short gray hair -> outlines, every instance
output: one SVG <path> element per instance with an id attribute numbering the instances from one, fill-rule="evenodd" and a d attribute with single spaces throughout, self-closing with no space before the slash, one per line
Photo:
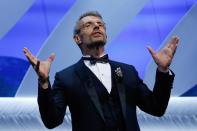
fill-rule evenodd
<path id="1" fill-rule="evenodd" d="M 94 16 L 100 18 L 102 21 L 103 19 L 101 15 L 98 11 L 89 11 L 84 13 L 79 17 L 79 18 L 76 23 L 74 28 L 73 35 L 75 35 L 79 33 L 80 32 L 79 25 L 80 20 L 87 16 Z"/>

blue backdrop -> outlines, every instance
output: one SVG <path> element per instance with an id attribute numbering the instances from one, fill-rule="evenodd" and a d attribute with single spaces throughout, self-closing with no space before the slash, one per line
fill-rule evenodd
<path id="1" fill-rule="evenodd" d="M 71 64 L 80 57 L 80 51 L 75 46 L 74 41 L 72 41 L 72 34 L 71 34 L 74 22 L 79 15 L 77 15 L 87 10 L 97 10 L 102 13 L 107 24 L 107 30 L 109 35 L 109 39 L 107 47 L 107 52 L 111 59 L 134 65 L 139 72 L 141 79 L 145 78 L 146 70 L 151 60 L 151 57 L 146 48 L 147 45 L 151 45 L 155 49 L 159 49 L 170 34 L 180 22 L 184 20 L 184 18 L 190 11 L 197 1 L 197 0 L 141 0 L 140 2 L 128 1 L 123 2 L 114 1 L 112 9 L 106 6 L 111 2 L 100 1 L 96 4 L 96 0 L 91 2 L 87 0 L 82 2 L 75 0 L 57 0 L 59 1 L 51 0 L 50 1 L 44 0 L 23 0 L 18 0 L 14 2 L 10 0 L 6 1 L 0 1 L 0 17 L 2 21 L 0 23 L 0 97 L 15 97 L 18 91 L 18 96 L 26 94 L 26 96 L 32 96 L 32 92 L 36 93 L 35 89 L 26 91 L 26 81 L 32 81 L 32 79 L 36 79 L 36 77 L 28 77 L 28 72 L 30 72 L 29 65 L 22 51 L 23 47 L 28 47 L 33 53 L 41 58 L 44 58 L 54 50 L 54 52 L 60 50 L 61 45 L 65 45 L 65 52 L 69 50 L 68 54 L 72 54 L 73 60 L 67 60 L 63 63 L 54 63 L 53 72 L 60 70 L 64 65 L 67 66 Z M 185 91 L 185 90 L 178 94 L 180 96 L 196 96 L 197 88 L 196 83 Z M 70 35 L 64 34 L 62 35 L 71 38 L 66 41 L 53 41 L 58 31 L 60 34 L 62 30 L 67 31 Z M 62 61 L 61 55 L 58 54 L 57 59 Z M 56 44 L 58 47 L 53 48 L 52 44 Z M 71 28 L 65 28 L 59 30 L 60 27 L 70 27 Z M 72 48 L 69 46 L 67 49 L 67 43 L 71 44 Z M 186 81 L 190 82 L 190 79 L 186 77 Z M 195 43 L 186 43 L 189 44 L 197 44 Z M 51 46 L 52 49 L 48 50 Z M 58 70 L 55 69 L 56 65 Z M 194 59 L 195 57 L 189 59 Z"/>

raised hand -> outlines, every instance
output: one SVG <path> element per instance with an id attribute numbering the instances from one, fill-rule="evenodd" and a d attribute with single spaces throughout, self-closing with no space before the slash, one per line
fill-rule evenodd
<path id="1" fill-rule="evenodd" d="M 51 54 L 48 59 L 44 61 L 40 61 L 38 58 L 33 55 L 32 54 L 27 48 L 24 48 L 23 51 L 28 60 L 31 64 L 34 69 L 39 77 L 40 78 L 43 80 L 47 80 L 49 76 L 50 69 L 52 61 L 55 59 L 55 54 Z"/>
<path id="2" fill-rule="evenodd" d="M 175 37 L 172 37 L 170 41 L 165 45 L 166 46 L 162 48 L 159 52 L 155 52 L 150 46 L 147 47 L 155 62 L 158 66 L 158 68 L 162 71 L 168 71 L 168 69 L 172 61 L 174 55 L 176 51 L 178 43 L 179 43 L 179 38 L 177 36 L 173 36 Z"/>

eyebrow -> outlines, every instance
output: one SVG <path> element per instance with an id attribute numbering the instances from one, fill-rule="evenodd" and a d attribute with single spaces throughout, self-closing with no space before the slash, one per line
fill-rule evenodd
<path id="1" fill-rule="evenodd" d="M 101 21 L 92 22 L 94 21 L 89 21 L 83 24 L 97 23 L 100 23 L 105 24 L 103 23 L 105 22 Z"/>

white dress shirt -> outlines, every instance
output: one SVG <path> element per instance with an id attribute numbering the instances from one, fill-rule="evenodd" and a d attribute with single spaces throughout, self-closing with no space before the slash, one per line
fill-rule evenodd
<path id="1" fill-rule="evenodd" d="M 90 69 L 101 82 L 107 90 L 109 94 L 111 92 L 112 84 L 111 71 L 111 67 L 109 63 L 99 63 L 91 64 L 90 61 L 86 60 L 84 60 L 85 65 Z"/>

